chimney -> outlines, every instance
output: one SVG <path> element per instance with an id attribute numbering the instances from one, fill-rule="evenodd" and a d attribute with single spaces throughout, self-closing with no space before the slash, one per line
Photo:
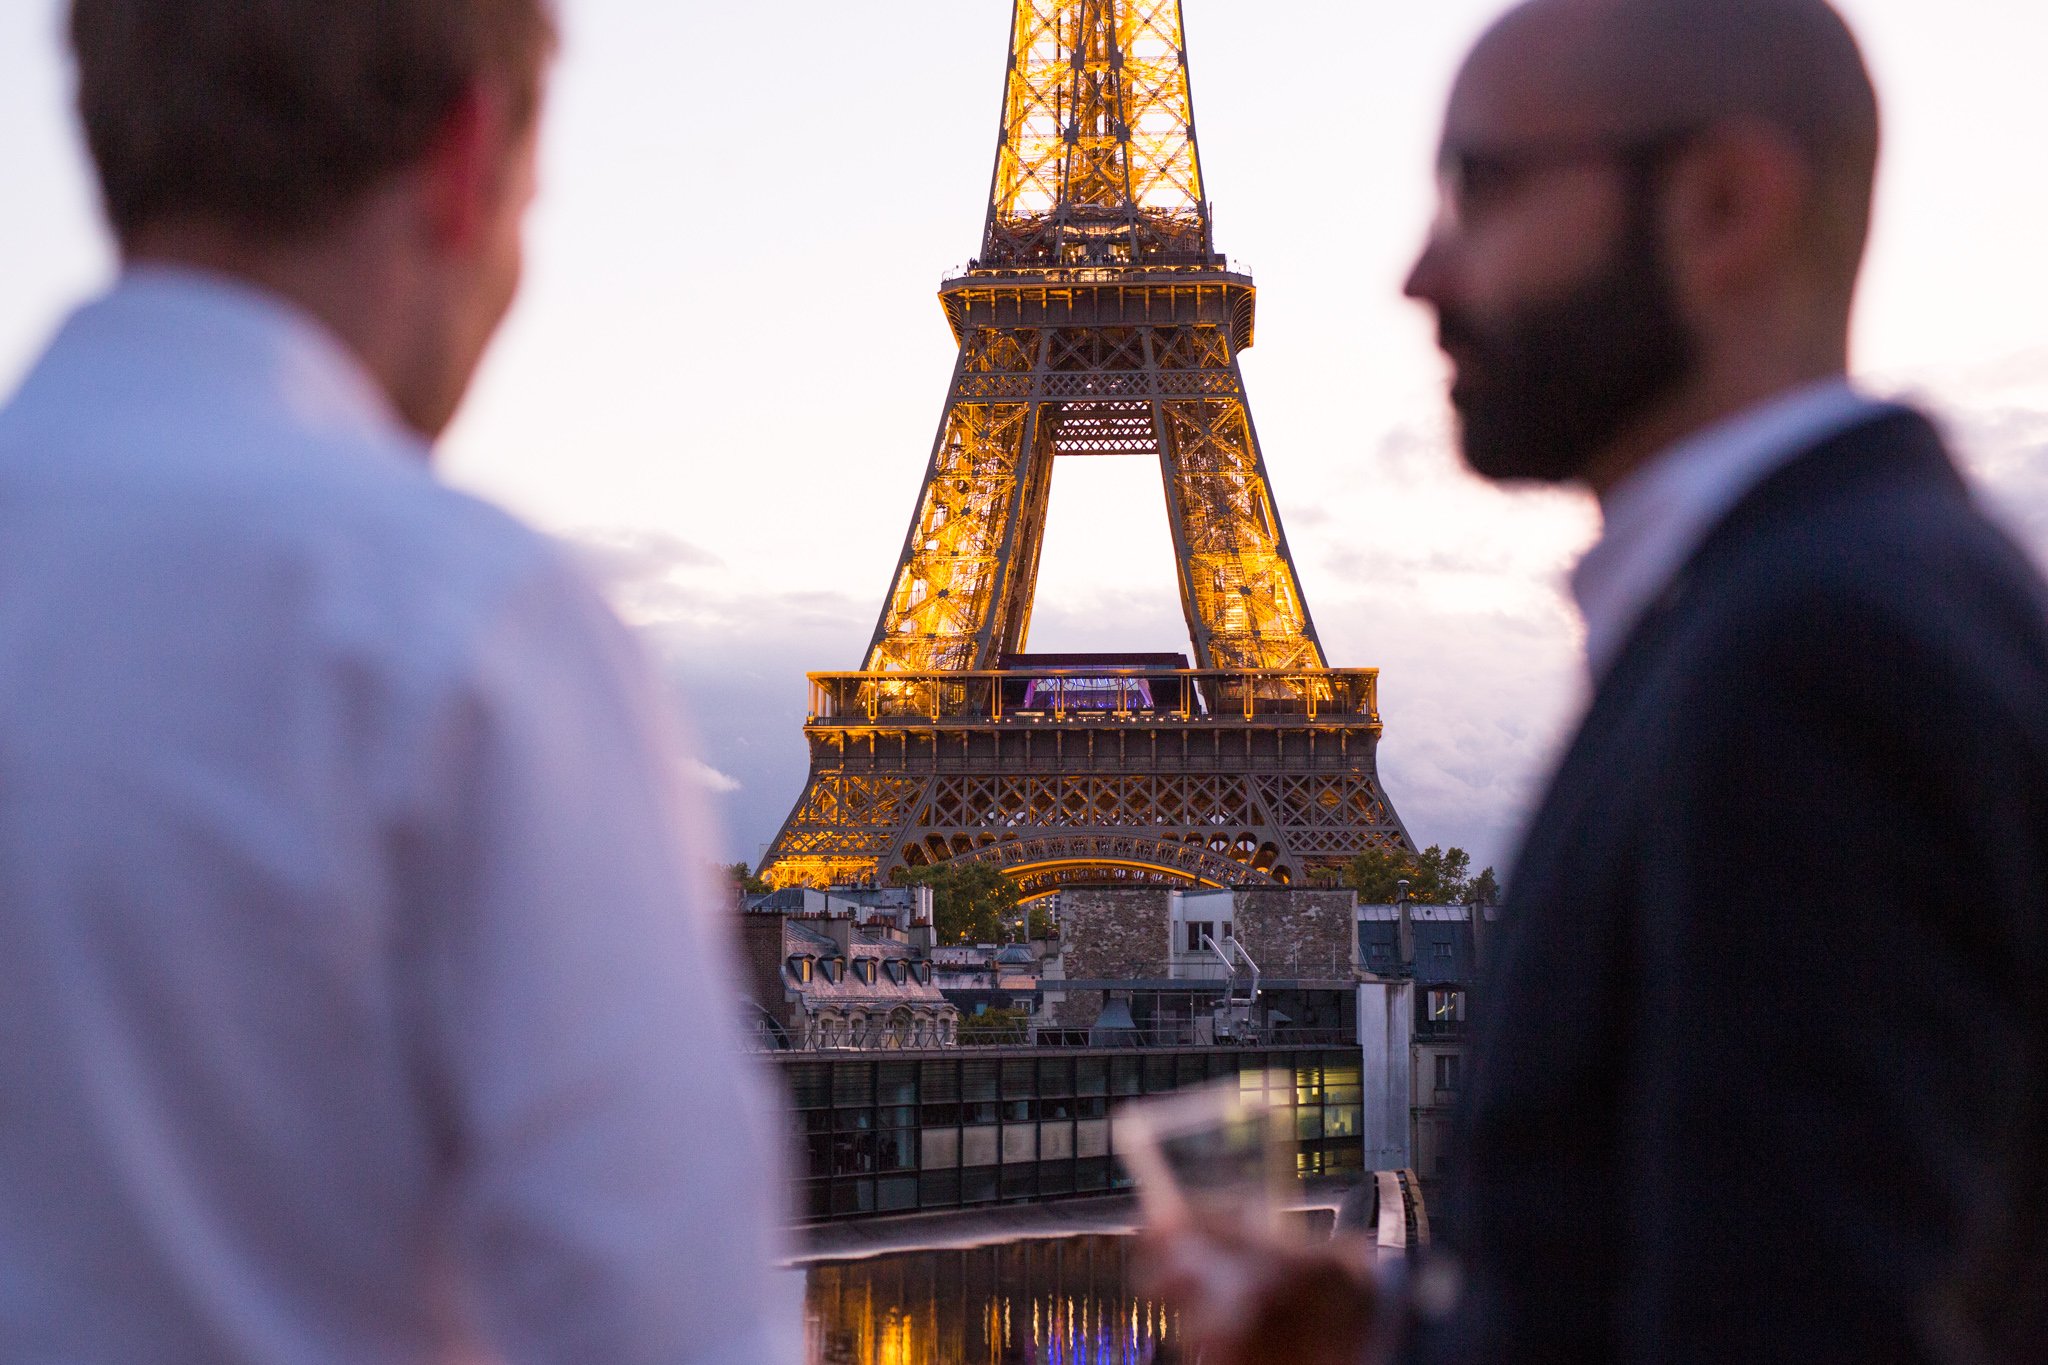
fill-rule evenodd
<path id="1" fill-rule="evenodd" d="M 837 946 L 840 954 L 850 960 L 853 935 L 853 918 L 851 914 L 834 912 L 815 925 L 821 932 L 832 939 Z"/>
<path id="2" fill-rule="evenodd" d="M 1485 921 L 1486 915 L 1486 906 L 1475 898 L 1468 905 L 1474 970 L 1475 974 L 1483 964 L 1486 947 L 1485 941 L 1488 931 Z"/>
<path id="3" fill-rule="evenodd" d="M 1405 972 L 1412 975 L 1415 958 L 1414 932 L 1409 897 L 1409 880 L 1402 879 L 1397 882 L 1396 902 L 1398 913 L 1397 941 L 1400 963 Z"/>
<path id="4" fill-rule="evenodd" d="M 929 884 L 913 887 L 914 903 L 909 913 L 908 941 L 914 953 L 922 957 L 929 958 L 936 946 L 933 891 Z"/>

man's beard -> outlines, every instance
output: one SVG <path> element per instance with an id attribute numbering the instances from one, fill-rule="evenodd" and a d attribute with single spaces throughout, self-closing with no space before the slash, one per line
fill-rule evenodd
<path id="1" fill-rule="evenodd" d="M 1470 467 L 1489 480 L 1533 480 L 1556 483 L 1578 478 L 1626 426 L 1672 394 L 1691 374 L 1697 362 L 1695 340 L 1678 314 L 1675 293 L 1661 259 L 1651 214 L 1636 212 L 1617 251 L 1599 271 L 1559 300 L 1518 310 L 1493 327 L 1483 327 L 1467 315 L 1447 308 L 1439 316 L 1440 343 L 1458 359 L 1459 373 L 1451 398 L 1461 419 L 1463 451 Z"/>

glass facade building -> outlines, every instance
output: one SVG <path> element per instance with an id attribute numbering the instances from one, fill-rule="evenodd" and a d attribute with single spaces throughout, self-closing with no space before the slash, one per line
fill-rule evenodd
<path id="1" fill-rule="evenodd" d="M 795 1210 L 806 1221 L 1085 1196 L 1127 1188 L 1129 1179 L 1116 1160 L 1116 1108 L 1128 1100 L 1233 1077 L 1242 1088 L 1263 1090 L 1294 1111 L 1298 1169 L 1303 1176 L 1362 1171 L 1361 1053 L 1353 1046 L 1289 1050 L 1189 1049 L 956 1050 L 884 1058 L 869 1054 L 776 1054 L 800 1142 Z"/>

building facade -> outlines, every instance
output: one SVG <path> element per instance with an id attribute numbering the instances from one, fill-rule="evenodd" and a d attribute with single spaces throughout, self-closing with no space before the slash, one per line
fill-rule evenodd
<path id="1" fill-rule="evenodd" d="M 1398 999 L 1406 1015 L 1404 1045 L 1399 1024 L 1386 1031 L 1384 1047 L 1406 1047 L 1406 1066 L 1381 1064 L 1387 1087 L 1405 1089 L 1410 1122 L 1406 1165 L 1431 1182 L 1444 1176 L 1450 1156 L 1452 1116 L 1470 1074 L 1471 1024 L 1480 958 L 1494 911 L 1490 907 L 1424 905 L 1409 903 L 1358 906 L 1357 919 L 1361 964 L 1376 1001 Z"/>
<path id="2" fill-rule="evenodd" d="M 809 1220 L 1084 1196 L 1127 1185 L 1116 1159 L 1115 1108 L 1128 1099 L 1231 1077 L 1292 1109 L 1304 1176 L 1404 1169 L 1432 1182 L 1446 1170 L 1451 1114 L 1468 1077 L 1469 1022 L 1488 919 L 1465 906 L 1359 905 L 1350 891 L 1265 888 L 1201 891 L 1132 887 L 1070 890 L 1062 897 L 1057 935 L 1030 945 L 937 948 L 928 889 L 787 890 L 753 900 L 743 919 L 757 1004 L 756 1043 L 777 1056 L 803 1158 L 798 1203 Z M 978 1026 L 1000 1011 L 1002 1028 Z"/>
<path id="3" fill-rule="evenodd" d="M 742 916 L 742 940 L 752 1001 L 751 1031 L 770 1050 L 867 1049 L 918 1049 L 950 1046 L 956 1041 L 960 1014 L 936 980 L 930 889 L 906 888 L 825 891 L 796 888 L 754 899 Z"/>

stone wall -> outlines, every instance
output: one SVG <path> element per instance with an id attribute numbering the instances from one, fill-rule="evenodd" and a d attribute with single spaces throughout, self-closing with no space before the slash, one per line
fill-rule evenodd
<path id="1" fill-rule="evenodd" d="M 1346 890 L 1273 888 L 1235 891 L 1231 912 L 1234 934 L 1268 979 L 1298 978 L 1349 982 L 1357 959 L 1354 895 Z M 1131 888 L 1065 890 L 1061 899 L 1063 973 L 1068 980 L 1123 980 L 1166 977 L 1173 952 L 1169 891 L 1163 888 Z M 1071 991 L 1053 1010 L 1053 1022 L 1069 1029 L 1093 1024 L 1104 1000 L 1100 991 Z"/>
<path id="2" fill-rule="evenodd" d="M 1348 978 L 1356 956 L 1355 894 L 1347 890 L 1276 888 L 1240 890 L 1235 895 L 1235 937 L 1268 977 Z"/>
<path id="3" fill-rule="evenodd" d="M 1125 979 L 1136 976 L 1161 976 L 1170 953 L 1169 926 L 1169 891 L 1162 888 L 1073 889 L 1062 893 L 1060 914 L 1066 976 L 1071 979 Z"/>
<path id="4" fill-rule="evenodd" d="M 1169 952 L 1169 890 L 1162 888 L 1071 889 L 1061 894 L 1060 910 L 1064 976 L 1069 979 L 1123 979 L 1164 976 Z M 1094 1024 L 1103 1003 L 1102 991 L 1070 991 L 1054 1010 L 1055 1022 L 1064 1027 L 1085 1027 Z"/>

